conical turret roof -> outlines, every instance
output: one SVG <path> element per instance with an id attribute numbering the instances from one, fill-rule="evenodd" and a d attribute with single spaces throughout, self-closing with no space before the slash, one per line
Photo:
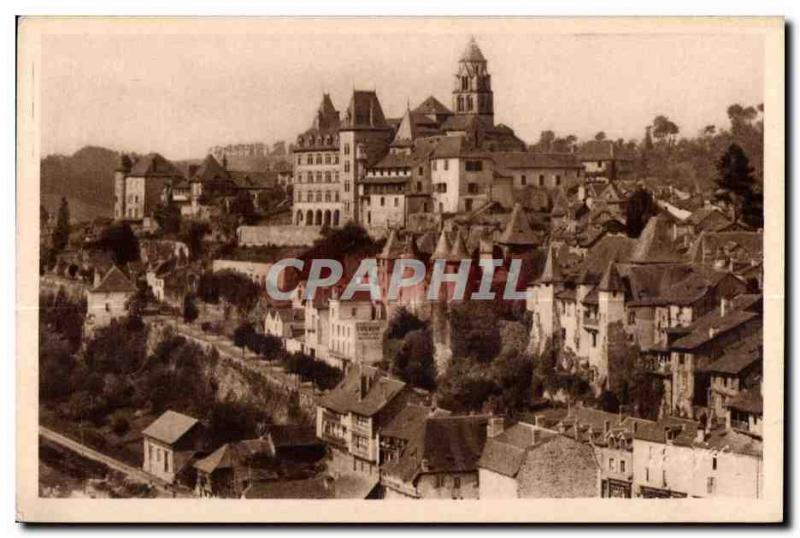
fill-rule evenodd
<path id="1" fill-rule="evenodd" d="M 405 259 L 420 259 L 420 254 L 413 236 L 410 232 L 407 232 L 406 236 L 400 256 Z"/>
<path id="2" fill-rule="evenodd" d="M 460 261 L 464 259 L 469 259 L 470 257 L 467 247 L 462 235 L 459 230 L 457 233 L 450 252 L 449 259 L 451 261 Z"/>
<path id="3" fill-rule="evenodd" d="M 533 232 L 531 228 L 528 220 L 523 211 L 521 204 L 515 203 L 509 220 L 503 232 L 500 237 L 499 242 L 503 244 L 525 246 L 532 246 L 536 244 Z"/>
<path id="4" fill-rule="evenodd" d="M 401 251 L 403 247 L 398 238 L 395 229 L 391 229 L 383 249 L 379 255 L 379 258 L 386 259 L 394 259 Z"/>
<path id="5" fill-rule="evenodd" d="M 600 291 L 620 292 L 624 290 L 622 279 L 619 274 L 614 261 L 610 261 L 597 288 Z"/>
<path id="6" fill-rule="evenodd" d="M 542 275 L 537 279 L 536 283 L 541 284 L 550 284 L 563 281 L 561 271 L 556 256 L 555 249 L 550 245 L 548 252 L 548 254 Z"/>
<path id="7" fill-rule="evenodd" d="M 659 215 L 650 218 L 647 224 L 641 233 L 634 247 L 631 257 L 631 261 L 635 263 L 673 263 L 682 261 L 682 256 L 677 252 L 671 233 L 669 224 L 665 218 Z"/>
<path id="8" fill-rule="evenodd" d="M 431 256 L 431 259 L 435 259 L 444 260 L 448 259 L 451 249 L 450 243 L 447 236 L 446 232 L 442 230 L 435 248 Z"/>
<path id="9" fill-rule="evenodd" d="M 413 143 L 417 136 L 415 123 L 410 109 L 407 109 L 401 121 L 391 145 L 396 147 L 399 146 L 411 146 Z"/>

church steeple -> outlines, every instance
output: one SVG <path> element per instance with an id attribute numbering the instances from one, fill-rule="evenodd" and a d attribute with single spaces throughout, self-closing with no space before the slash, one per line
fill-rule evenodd
<path id="1" fill-rule="evenodd" d="M 493 125 L 493 93 L 491 87 L 491 76 L 487 70 L 487 61 L 475 40 L 472 36 L 459 60 L 458 71 L 455 75 L 455 82 L 453 94 L 453 109 L 457 115 L 472 115 L 489 121 Z"/>

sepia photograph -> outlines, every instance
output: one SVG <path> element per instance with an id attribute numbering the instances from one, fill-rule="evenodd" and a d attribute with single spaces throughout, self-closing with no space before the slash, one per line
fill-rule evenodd
<path id="1" fill-rule="evenodd" d="M 22 521 L 551 522 L 773 522 L 783 520 L 784 254 L 784 21 L 780 18 L 141 18 L 21 17 L 18 21 L 17 130 L 17 514 Z"/>

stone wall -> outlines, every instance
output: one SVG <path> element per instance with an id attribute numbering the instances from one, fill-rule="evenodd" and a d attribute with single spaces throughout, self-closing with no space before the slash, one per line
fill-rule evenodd
<path id="1" fill-rule="evenodd" d="M 239 246 L 308 246 L 312 245 L 315 240 L 321 237 L 321 227 L 313 226 L 274 225 L 272 226 L 240 226 L 237 230 L 237 238 Z"/>

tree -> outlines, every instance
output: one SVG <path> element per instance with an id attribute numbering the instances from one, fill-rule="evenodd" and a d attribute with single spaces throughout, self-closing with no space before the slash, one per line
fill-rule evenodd
<path id="1" fill-rule="evenodd" d="M 184 296 L 183 307 L 183 318 L 185 322 L 190 323 L 196 320 L 199 315 L 199 312 L 194 300 L 194 294 L 188 293 Z"/>
<path id="2" fill-rule="evenodd" d="M 249 337 L 255 330 L 252 324 L 248 322 L 244 322 L 239 325 L 234 331 L 233 340 L 234 340 L 234 344 L 238 347 L 244 348 L 246 345 Z"/>
<path id="3" fill-rule="evenodd" d="M 404 336 L 402 345 L 395 357 L 392 366 L 392 372 L 404 381 L 414 386 L 428 390 L 435 389 L 436 370 L 433 356 L 434 350 L 432 336 L 428 329 L 417 329 L 409 332 Z"/>
<path id="4" fill-rule="evenodd" d="M 639 187 L 630 197 L 626 206 L 626 231 L 629 237 L 638 238 L 644 228 L 651 217 L 656 215 L 658 211 L 651 193 L 645 189 Z"/>
<path id="5" fill-rule="evenodd" d="M 606 389 L 616 397 L 617 403 L 628 404 L 630 400 L 630 392 L 633 381 L 632 377 L 639 357 L 639 350 L 638 346 L 629 342 L 621 321 L 610 323 L 608 330 L 608 373 Z"/>
<path id="6" fill-rule="evenodd" d="M 181 222 L 181 213 L 179 208 L 174 202 L 170 194 L 168 200 L 164 203 L 158 206 L 154 213 L 154 217 L 161 231 L 166 234 L 174 234 L 180 232 Z"/>
<path id="7" fill-rule="evenodd" d="M 436 393 L 438 406 L 456 413 L 461 413 L 482 411 L 492 397 L 497 395 L 498 389 L 492 380 L 487 369 L 474 361 L 456 358 L 441 378 Z"/>
<path id="8" fill-rule="evenodd" d="M 501 348 L 501 343 L 496 303 L 488 301 L 465 301 L 451 305 L 450 311 L 450 325 L 451 347 L 454 357 L 471 357 L 483 362 L 488 362 L 497 355 Z"/>
<path id="9" fill-rule="evenodd" d="M 715 197 L 731 204 L 734 212 L 734 221 L 740 220 L 749 226 L 756 228 L 763 228 L 763 194 L 756 190 L 753 169 L 745 152 L 739 145 L 734 143 L 729 146 L 726 152 L 722 155 L 717 164 L 717 177 L 716 182 L 719 189 Z"/>
<path id="10" fill-rule="evenodd" d="M 96 246 L 111 253 L 115 263 L 122 266 L 130 262 L 134 262 L 140 260 L 140 251 L 138 239 L 127 222 L 113 224 L 104 230 L 96 243 Z"/>
<path id="11" fill-rule="evenodd" d="M 205 236 L 211 231 L 210 225 L 205 222 L 191 222 L 188 227 L 182 235 L 182 238 L 189 248 L 189 255 L 192 260 L 197 260 L 202 258 L 204 247 L 203 241 Z"/>
<path id="12" fill-rule="evenodd" d="M 491 368 L 493 381 L 499 390 L 499 402 L 505 412 L 510 412 L 523 410 L 531 402 L 533 377 L 533 361 L 531 357 L 514 349 L 506 349 L 492 363 Z"/>
<path id="13" fill-rule="evenodd" d="M 652 135 L 656 140 L 665 142 L 668 149 L 672 148 L 675 142 L 679 129 L 676 124 L 663 115 L 659 115 L 654 119 L 653 124 Z"/>
<path id="14" fill-rule="evenodd" d="M 56 224 L 52 236 L 52 247 L 57 252 L 63 251 L 67 246 L 69 241 L 70 227 L 70 215 L 69 206 L 66 197 L 62 197 L 58 211 Z"/>
<path id="15" fill-rule="evenodd" d="M 424 329 L 427 325 L 405 307 L 400 307 L 395 312 L 389 321 L 385 336 L 388 339 L 403 339 L 409 332 Z"/>
<path id="16" fill-rule="evenodd" d="M 595 134 L 594 139 L 596 141 L 602 141 L 606 140 L 606 133 L 603 131 L 599 131 L 599 132 Z"/>

